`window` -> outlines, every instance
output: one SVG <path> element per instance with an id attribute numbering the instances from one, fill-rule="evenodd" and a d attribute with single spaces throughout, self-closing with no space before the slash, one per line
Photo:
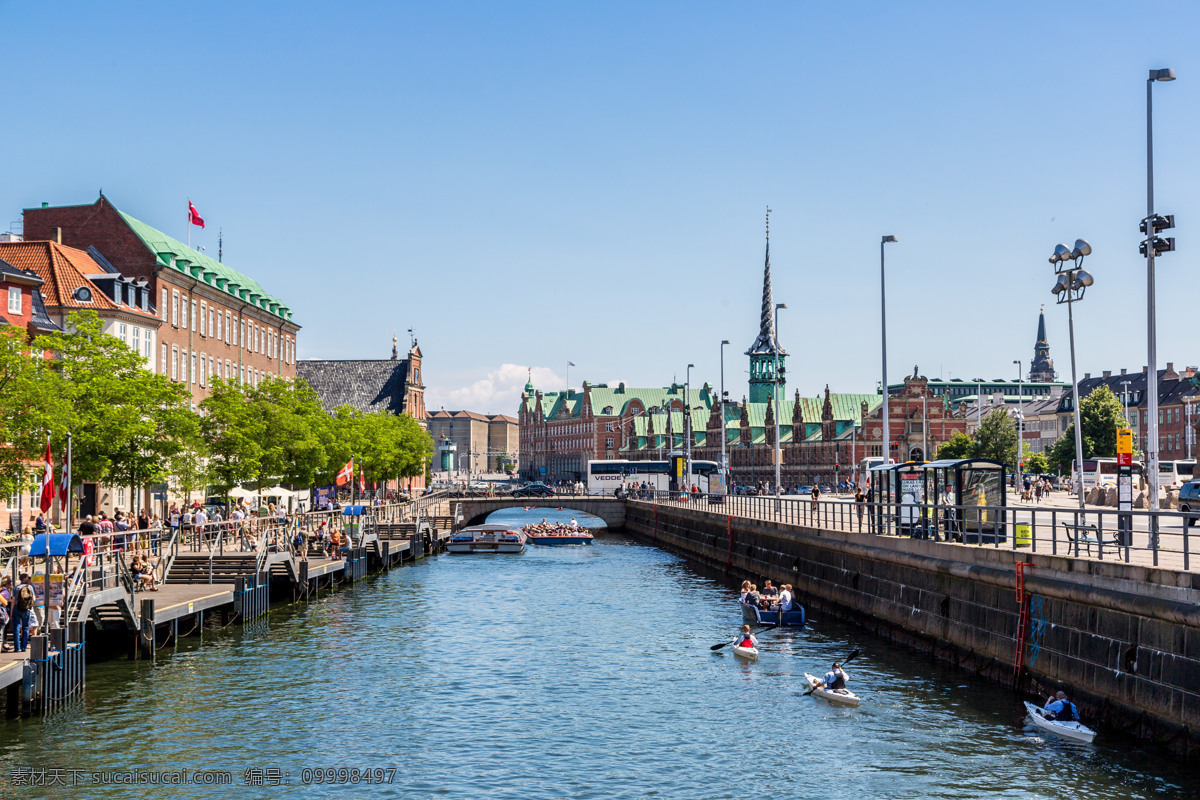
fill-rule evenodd
<path id="1" fill-rule="evenodd" d="M 224 327 L 222 323 L 223 319 L 223 315 L 219 308 L 216 315 L 217 329 L 217 338 L 220 342 L 224 340 Z M 226 316 L 229 312 L 225 312 Z"/>
<path id="2" fill-rule="evenodd" d="M 145 333 L 143 354 L 147 362 L 152 363 L 152 329 L 146 329 Z"/>
<path id="3" fill-rule="evenodd" d="M 8 312 L 15 314 L 20 314 L 22 310 L 22 293 L 20 287 L 8 287 Z"/>
<path id="4" fill-rule="evenodd" d="M 161 306 L 162 322 L 168 322 L 168 290 L 164 287 L 161 291 Z"/>
<path id="5" fill-rule="evenodd" d="M 124 344 L 129 345 L 129 339 L 128 326 L 123 323 L 119 325 L 119 337 Z"/>
<path id="6" fill-rule="evenodd" d="M 141 334 L 141 330 L 138 326 L 133 326 L 132 331 L 132 335 L 131 346 L 134 351 L 140 354 L 141 352 L 141 343 L 140 338 Z"/>
<path id="7" fill-rule="evenodd" d="M 214 315 L 216 313 L 214 308 L 210 306 L 208 314 L 208 335 L 215 337 L 216 335 L 216 327 L 214 323 Z M 218 318 L 219 314 L 217 314 Z"/>
<path id="8" fill-rule="evenodd" d="M 201 353 L 199 359 L 199 367 L 198 382 L 201 387 L 205 387 L 206 385 L 205 369 L 207 362 L 206 354 Z"/>
<path id="9" fill-rule="evenodd" d="M 124 509 L 126 505 L 126 487 L 118 487 L 116 494 L 116 507 L 119 509 Z"/>
<path id="10" fill-rule="evenodd" d="M 171 325 L 178 328 L 179 318 L 180 299 L 178 291 L 173 291 L 172 294 L 171 317 Z"/>
<path id="11" fill-rule="evenodd" d="M 200 307 L 200 319 L 199 332 L 201 336 L 207 336 L 207 321 L 209 314 L 207 302 L 201 300 Z"/>
<path id="12" fill-rule="evenodd" d="M 164 375 L 168 373 L 168 347 L 165 343 L 161 345 L 161 362 L 160 373 Z"/>
<path id="13" fill-rule="evenodd" d="M 219 361 L 217 361 L 211 356 L 208 357 L 208 374 L 211 376 L 219 377 L 218 373 L 219 369 Z"/>
<path id="14" fill-rule="evenodd" d="M 243 364 L 240 368 L 240 383 L 245 385 L 246 381 L 245 368 Z"/>
<path id="15" fill-rule="evenodd" d="M 239 341 L 243 343 L 243 348 L 246 338 L 246 331 L 245 322 L 243 318 L 240 322 L 240 339 L 234 342 L 235 345 L 237 345 Z"/>
<path id="16" fill-rule="evenodd" d="M 177 346 L 172 346 L 171 350 L 172 354 L 171 371 L 171 379 L 177 381 L 179 377 L 179 352 Z"/>
<path id="17" fill-rule="evenodd" d="M 195 384 L 197 380 L 196 369 L 196 353 L 192 350 L 189 363 L 189 375 L 190 383 Z"/>
<path id="18" fill-rule="evenodd" d="M 191 321 L 190 328 L 192 332 L 197 332 L 197 301 L 193 299 L 191 302 Z"/>

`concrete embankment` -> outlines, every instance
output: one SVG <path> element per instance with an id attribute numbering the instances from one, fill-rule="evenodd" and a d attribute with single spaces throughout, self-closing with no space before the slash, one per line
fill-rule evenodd
<path id="1" fill-rule="evenodd" d="M 630 533 L 728 574 L 730 582 L 763 577 L 794 584 L 812 619 L 826 614 L 853 621 L 879 634 L 1010 685 L 1014 680 L 1021 607 L 1016 598 L 1017 561 L 1027 562 L 1024 581 L 1028 607 L 1020 689 L 1040 694 L 1064 686 L 1071 694 L 1090 723 L 1157 742 L 1186 757 L 1200 756 L 1200 574 L 996 549 L 826 530 L 720 515 L 701 510 L 629 502 L 624 527 Z"/>

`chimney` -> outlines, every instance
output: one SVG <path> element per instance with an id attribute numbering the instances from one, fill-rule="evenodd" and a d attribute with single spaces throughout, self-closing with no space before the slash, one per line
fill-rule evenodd
<path id="1" fill-rule="evenodd" d="M 1087 380 L 1091 378 L 1091 374 L 1089 373 L 1085 373 L 1084 378 L 1084 380 Z"/>
<path id="2" fill-rule="evenodd" d="M 1127 374 L 1127 369 L 1125 368 L 1121 368 L 1120 371 L 1120 375 L 1123 376 Z"/>
<path id="3" fill-rule="evenodd" d="M 1102 373 L 1102 377 L 1105 378 L 1110 378 L 1111 376 L 1111 370 L 1104 370 Z"/>
<path id="4" fill-rule="evenodd" d="M 62 232 L 61 227 L 52 227 L 50 234 L 50 240 L 58 244 L 62 245 Z"/>
<path id="5" fill-rule="evenodd" d="M 1164 374 L 1164 379 L 1169 380 L 1176 380 L 1179 376 L 1173 368 L 1173 362 L 1167 362 L 1166 367 Z"/>
<path id="6" fill-rule="evenodd" d="M 1144 365 L 1142 369 L 1142 374 L 1144 375 L 1148 375 L 1148 366 Z"/>

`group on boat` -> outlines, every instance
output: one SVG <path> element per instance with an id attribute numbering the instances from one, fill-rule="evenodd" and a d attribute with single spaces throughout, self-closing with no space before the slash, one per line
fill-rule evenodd
<path id="1" fill-rule="evenodd" d="M 791 626 L 797 627 L 805 624 L 804 608 L 795 599 L 792 584 L 784 584 L 777 589 L 768 578 L 760 591 L 757 586 L 748 580 L 744 581 L 741 587 L 740 600 L 743 610 L 743 621 L 764 625 Z"/>
<path id="2" fill-rule="evenodd" d="M 523 526 L 522 531 L 528 538 L 530 542 L 535 544 L 552 545 L 592 544 L 594 536 L 588 529 L 579 525 L 576 519 L 572 518 L 570 524 L 558 523 L 552 523 L 543 518 L 542 522 Z"/>

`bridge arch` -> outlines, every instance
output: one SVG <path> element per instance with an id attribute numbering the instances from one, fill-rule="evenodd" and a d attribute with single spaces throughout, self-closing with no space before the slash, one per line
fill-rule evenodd
<path id="1" fill-rule="evenodd" d="M 593 515 L 603 520 L 610 529 L 624 528 L 626 503 L 624 499 L 583 496 L 556 496 L 543 498 L 467 498 L 451 501 L 454 504 L 460 504 L 461 520 L 460 527 L 482 524 L 491 513 L 500 509 L 530 506 L 575 510 Z"/>

